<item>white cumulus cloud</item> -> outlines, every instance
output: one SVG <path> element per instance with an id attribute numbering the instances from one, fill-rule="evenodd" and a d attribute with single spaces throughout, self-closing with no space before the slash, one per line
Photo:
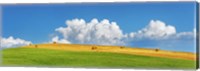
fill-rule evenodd
<path id="1" fill-rule="evenodd" d="M 140 30 L 136 32 L 133 32 L 129 33 L 129 40 L 130 38 L 135 39 L 145 39 L 158 40 L 173 39 L 181 39 L 190 38 L 194 38 L 196 33 L 195 32 L 196 29 L 192 30 L 194 31 L 185 32 L 181 32 L 177 33 L 176 28 L 176 27 L 171 25 L 167 25 L 167 24 L 159 20 L 151 20 L 149 24 L 147 26 Z"/>
<path id="2" fill-rule="evenodd" d="M 174 26 L 168 25 L 161 21 L 157 20 L 151 20 L 149 24 L 144 28 L 142 29 L 137 32 L 133 32 L 129 34 L 131 38 L 139 38 L 143 39 L 141 38 L 156 39 L 163 39 L 168 37 L 169 36 L 177 34 L 176 33 L 176 28 Z"/>
<path id="3" fill-rule="evenodd" d="M 56 41 L 61 42 L 61 39 L 63 42 L 70 43 L 91 44 L 110 45 L 126 45 L 126 43 L 132 43 L 133 40 L 145 40 L 143 39 L 158 40 L 180 39 L 184 39 L 185 37 L 189 38 L 193 38 L 195 33 L 193 31 L 189 32 L 180 32 L 178 33 L 175 26 L 169 25 L 162 21 L 158 20 L 151 20 L 147 26 L 135 32 L 127 33 L 123 33 L 123 32 L 117 24 L 116 22 L 112 22 L 107 19 L 104 19 L 100 21 L 94 18 L 89 22 L 87 22 L 83 19 L 77 19 L 67 20 L 66 23 L 66 27 L 60 27 L 55 29 L 55 31 L 60 33 L 61 34 L 63 38 L 60 38 L 57 36 L 53 38 L 52 37 L 52 41 Z"/>
<path id="4" fill-rule="evenodd" d="M 183 32 L 176 34 L 177 35 L 173 38 L 180 39 L 192 39 L 196 38 L 196 32 Z"/>
<path id="5" fill-rule="evenodd" d="M 1 47 L 6 48 L 14 47 L 23 46 L 31 44 L 31 42 L 29 41 L 24 40 L 19 38 L 15 38 L 12 36 L 11 36 L 7 38 L 1 38 Z"/>
<path id="6" fill-rule="evenodd" d="M 98 19 L 93 19 L 89 22 L 85 22 L 85 20 L 81 19 L 75 19 L 71 20 L 67 20 L 66 23 L 67 27 L 60 27 L 55 30 L 56 31 L 62 34 L 64 38 L 62 39 L 67 40 L 73 43 L 83 43 L 94 44 L 111 45 L 123 44 L 123 40 L 122 42 L 121 40 L 124 36 L 121 29 L 120 28 L 117 24 L 116 22 L 110 22 L 109 20 L 105 19 L 101 21 L 96 20 Z"/>

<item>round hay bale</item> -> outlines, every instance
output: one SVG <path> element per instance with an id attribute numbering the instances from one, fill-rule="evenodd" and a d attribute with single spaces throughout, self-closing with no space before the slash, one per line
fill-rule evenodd
<path id="1" fill-rule="evenodd" d="M 121 45 L 120 49 L 126 48 L 122 46 Z"/>
<path id="2" fill-rule="evenodd" d="M 156 48 L 155 51 L 157 52 L 161 49 Z"/>
<path id="3" fill-rule="evenodd" d="M 57 44 L 58 43 L 54 41 L 53 44 Z"/>
<path id="4" fill-rule="evenodd" d="M 29 45 L 30 46 L 32 46 L 31 42 Z"/>
<path id="5" fill-rule="evenodd" d="M 35 48 L 38 48 L 38 45 L 35 45 Z"/>
<path id="6" fill-rule="evenodd" d="M 97 47 L 94 46 L 90 49 L 94 50 L 98 48 Z"/>

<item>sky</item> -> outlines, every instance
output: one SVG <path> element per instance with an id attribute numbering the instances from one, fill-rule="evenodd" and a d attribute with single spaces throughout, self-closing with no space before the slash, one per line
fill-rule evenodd
<path id="1" fill-rule="evenodd" d="M 79 3 L 71 4 L 43 4 L 5 5 L 2 6 L 3 30 L 3 43 L 5 47 L 11 47 L 15 46 L 26 45 L 30 43 L 36 44 L 43 43 L 48 43 L 54 41 L 62 43 L 81 44 L 87 44 L 110 45 L 119 45 L 135 47 L 154 48 L 158 48 L 166 50 L 180 51 L 193 52 L 195 51 L 194 33 L 195 29 L 195 16 L 196 2 L 170 2 L 144 3 L 94 3 L 93 4 L 87 3 L 83 4 Z"/>

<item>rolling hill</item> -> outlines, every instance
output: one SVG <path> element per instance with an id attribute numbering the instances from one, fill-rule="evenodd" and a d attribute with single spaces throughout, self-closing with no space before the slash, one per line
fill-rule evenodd
<path id="1" fill-rule="evenodd" d="M 184 69 L 195 69 L 196 64 L 195 63 L 195 54 L 186 52 L 179 52 L 167 51 L 156 49 L 155 49 L 133 48 L 120 46 L 110 46 L 90 45 L 70 44 L 35 44 L 37 45 L 22 46 L 24 47 L 14 48 L 4 49 L 3 52 L 3 66 L 44 66 L 65 67 L 83 67 L 112 68 L 165 68 Z"/>

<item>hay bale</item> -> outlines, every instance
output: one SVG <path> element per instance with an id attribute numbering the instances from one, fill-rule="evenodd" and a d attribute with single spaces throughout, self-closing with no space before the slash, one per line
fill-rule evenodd
<path id="1" fill-rule="evenodd" d="M 32 46 L 31 42 L 29 45 L 30 46 Z"/>
<path id="2" fill-rule="evenodd" d="M 158 48 L 156 48 L 155 51 L 157 52 L 161 49 Z"/>
<path id="3" fill-rule="evenodd" d="M 121 45 L 120 49 L 126 48 L 122 46 Z"/>
<path id="4" fill-rule="evenodd" d="M 57 44 L 58 43 L 54 41 L 53 44 Z"/>
<path id="5" fill-rule="evenodd" d="M 95 50 L 98 48 L 94 46 L 90 49 Z"/>
<path id="6" fill-rule="evenodd" d="M 38 48 L 38 45 L 35 45 L 35 48 Z"/>

